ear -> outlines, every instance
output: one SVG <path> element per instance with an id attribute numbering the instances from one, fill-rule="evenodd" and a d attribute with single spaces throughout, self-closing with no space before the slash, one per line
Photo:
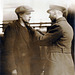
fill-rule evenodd
<path id="1" fill-rule="evenodd" d="M 63 12 L 63 16 L 66 18 L 67 18 L 68 12 L 68 10 L 64 10 Z"/>

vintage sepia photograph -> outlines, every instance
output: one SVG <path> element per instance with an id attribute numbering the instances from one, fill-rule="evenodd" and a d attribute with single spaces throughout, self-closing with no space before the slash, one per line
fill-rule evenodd
<path id="1" fill-rule="evenodd" d="M 75 1 L 73 0 L 0 0 L 0 75 L 75 75 L 74 68 L 75 62 L 74 60 L 75 54 L 74 47 L 75 49 L 74 42 L 74 35 L 75 29 L 74 31 L 75 25 Z"/>

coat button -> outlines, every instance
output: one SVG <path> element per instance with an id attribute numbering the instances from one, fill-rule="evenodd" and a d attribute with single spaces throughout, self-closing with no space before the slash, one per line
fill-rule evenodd
<path id="1" fill-rule="evenodd" d="M 22 52 L 22 56 L 25 56 L 27 54 L 23 53 Z"/>

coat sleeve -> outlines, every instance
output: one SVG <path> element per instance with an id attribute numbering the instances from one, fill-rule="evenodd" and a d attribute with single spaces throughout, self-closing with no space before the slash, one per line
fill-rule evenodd
<path id="1" fill-rule="evenodd" d="M 43 37 L 44 33 L 40 32 L 42 31 L 36 30 L 35 31 L 35 35 L 38 41 L 39 40 L 40 40 L 41 37 Z"/>
<path id="2" fill-rule="evenodd" d="M 5 61 L 4 59 L 5 67 L 6 71 L 11 72 L 13 71 L 11 70 L 14 70 L 16 68 L 14 54 L 13 55 L 13 50 L 14 46 L 13 48 L 15 39 L 14 30 L 9 26 L 8 26 L 5 31 L 4 36 L 4 57 Z"/>
<path id="3" fill-rule="evenodd" d="M 54 43 L 58 40 L 59 40 L 62 35 L 62 31 L 61 27 L 57 25 L 52 25 L 54 26 L 51 26 L 50 30 L 45 34 L 42 36 L 40 36 L 40 40 L 38 42 L 39 45 L 51 45 L 49 44 Z"/>

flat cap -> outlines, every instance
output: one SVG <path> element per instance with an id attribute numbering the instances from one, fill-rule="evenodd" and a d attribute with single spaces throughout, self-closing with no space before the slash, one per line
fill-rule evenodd
<path id="1" fill-rule="evenodd" d="M 31 12 L 35 12 L 34 11 L 31 7 L 27 6 L 20 6 L 15 9 L 15 13 L 18 13 L 16 14 L 21 13 Z"/>
<path id="2" fill-rule="evenodd" d="M 66 8 L 62 6 L 54 5 L 50 5 L 49 10 L 46 11 L 49 13 L 49 11 L 54 10 L 54 9 L 62 11 L 62 12 L 66 10 Z"/>

